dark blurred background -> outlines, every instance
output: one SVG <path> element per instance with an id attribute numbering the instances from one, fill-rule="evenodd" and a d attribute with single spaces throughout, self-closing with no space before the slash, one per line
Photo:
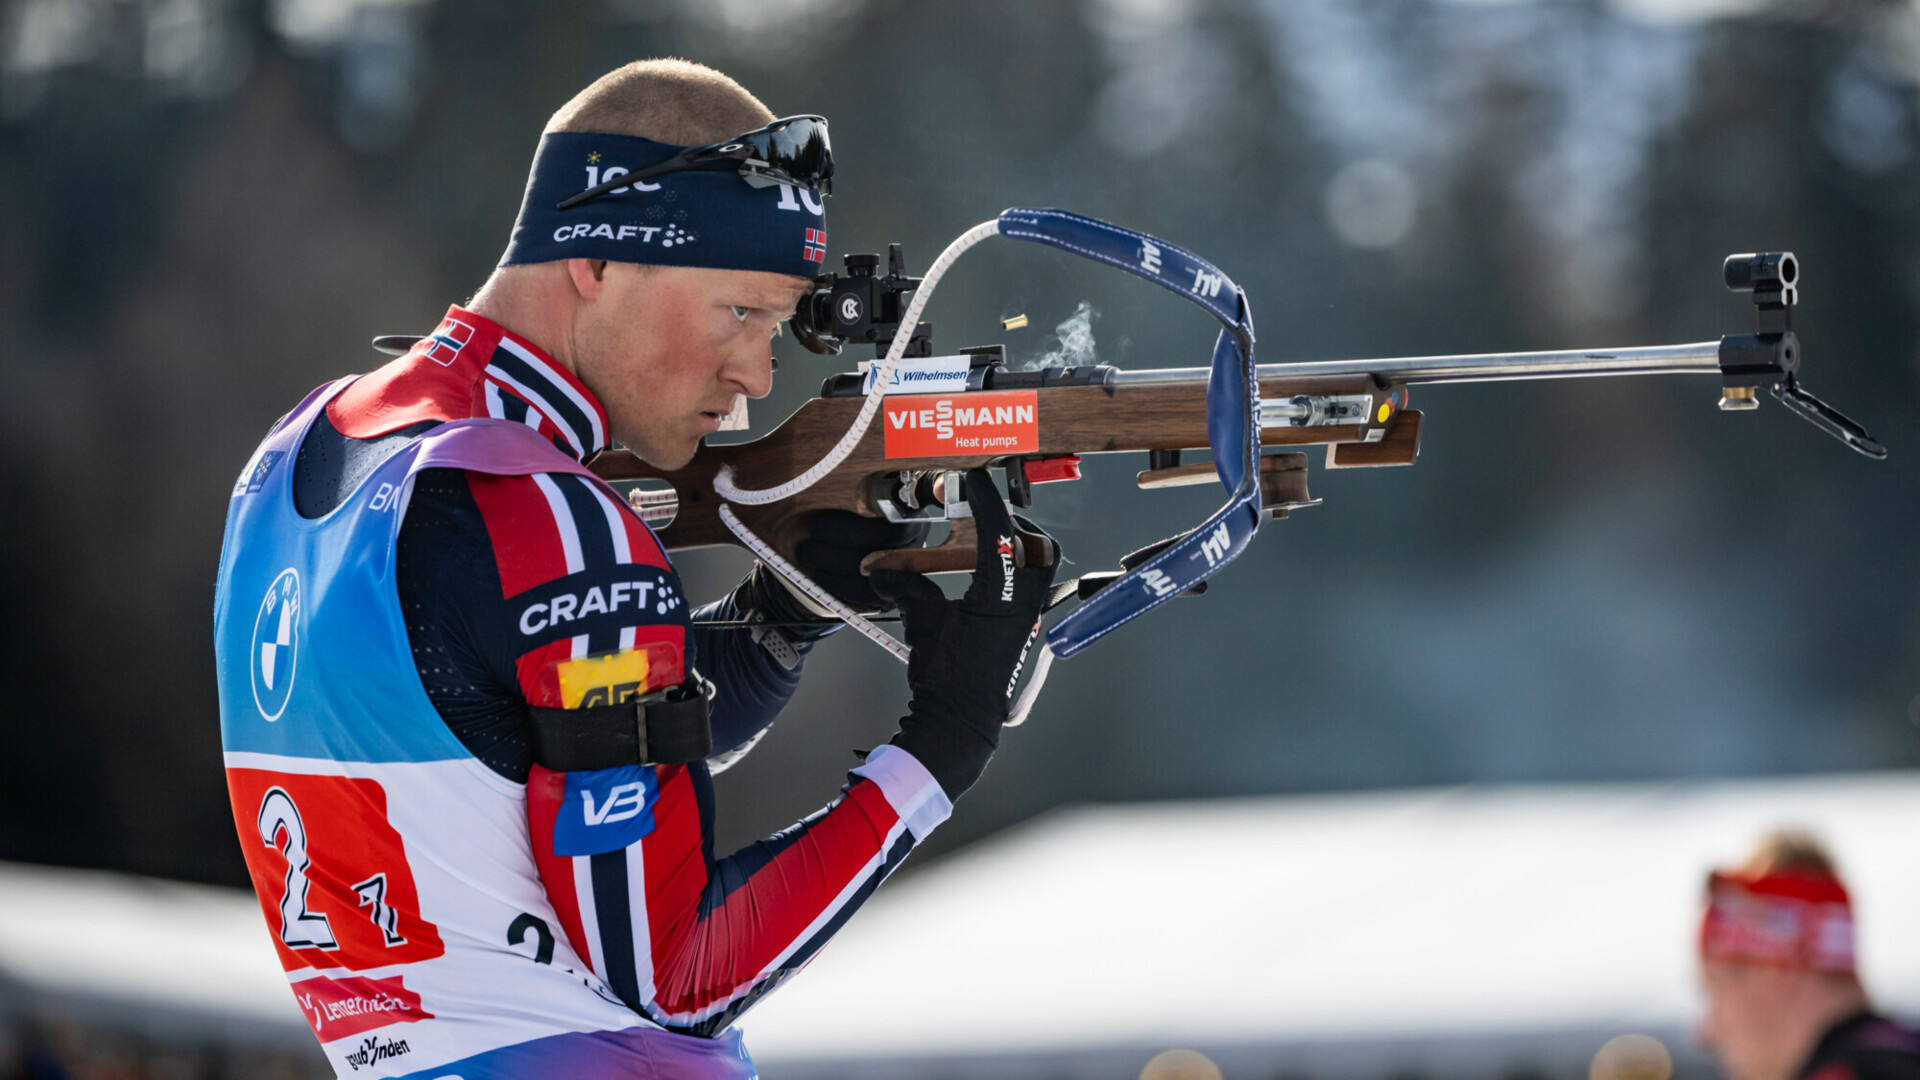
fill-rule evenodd
<path id="1" fill-rule="evenodd" d="M 1891 459 L 1864 460 L 1767 401 L 1757 415 L 1718 414 L 1714 380 L 1680 377 L 1431 388 L 1413 395 L 1429 424 L 1419 465 L 1314 475 L 1322 504 L 1271 527 L 1205 598 L 1178 602 L 1056 669 L 1039 708 L 931 847 L 934 855 L 1062 803 L 1468 782 L 1774 774 L 1919 766 L 1920 412 L 1920 162 L 1915 153 L 1920 10 L 1908 2 L 1716 0 L 1086 0 L 1082 3 L 714 0 L 529 4 L 507 0 L 5 0 L 0 6 L 0 594 L 5 727 L 14 768 L 0 791 L 0 857 L 244 884 L 220 763 L 209 616 L 227 489 L 269 424 L 317 382 L 379 365 L 371 335 L 424 331 L 481 283 L 504 246 L 537 135 L 548 114 L 599 73 L 638 57 L 683 55 L 732 73 L 776 112 L 829 115 L 841 164 L 830 211 L 833 257 L 901 241 L 918 269 L 954 234 L 1010 205 L 1059 205 L 1149 231 L 1206 254 L 1249 290 L 1264 361 L 1669 343 L 1749 330 L 1750 307 L 1718 282 L 1726 253 L 1790 248 L 1804 260 L 1804 382 L 1880 436 Z M 1138 282 L 1029 246 L 996 241 L 963 260 L 929 309 L 941 350 L 1002 340 L 1022 360 L 1061 347 L 1055 328 L 1087 303 L 1098 360 L 1133 368 L 1205 364 L 1213 332 L 1205 316 Z M 884 740 L 905 698 L 899 664 L 846 633 L 816 651 L 805 687 L 762 748 L 718 782 L 726 839 L 744 843 L 826 802 L 858 747 Z M 1217 491 L 1136 492 L 1134 457 L 1090 459 L 1085 482 L 1042 489 L 1035 510 L 1083 571 L 1202 517 Z M 776 393 L 752 412 L 764 432 L 837 368 L 785 342 Z M 681 557 L 695 594 L 718 595 L 748 564 L 735 551 Z"/>

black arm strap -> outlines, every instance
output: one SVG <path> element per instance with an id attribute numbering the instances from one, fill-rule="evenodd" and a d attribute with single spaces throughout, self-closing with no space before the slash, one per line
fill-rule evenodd
<path id="1" fill-rule="evenodd" d="M 617 705 L 572 709 L 532 708 L 534 761 L 549 769 L 562 772 L 596 770 L 636 764 L 687 764 L 707 758 L 712 749 L 707 688 L 710 684 L 696 676 L 679 685 Z"/>

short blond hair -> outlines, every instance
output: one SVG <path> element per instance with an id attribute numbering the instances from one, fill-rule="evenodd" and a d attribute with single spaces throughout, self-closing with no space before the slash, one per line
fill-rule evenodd
<path id="1" fill-rule="evenodd" d="M 1797 829 L 1780 829 L 1765 835 L 1738 871 L 1743 876 L 1759 877 L 1780 873 L 1793 873 L 1838 879 L 1835 862 L 1827 846 L 1811 832 Z"/>
<path id="2" fill-rule="evenodd" d="M 546 125 L 545 132 L 588 132 L 635 136 L 670 145 L 689 146 L 713 143 L 762 126 L 775 116 L 762 102 L 729 76 L 703 64 L 671 58 L 631 62 L 600 77 L 555 112 Z"/>

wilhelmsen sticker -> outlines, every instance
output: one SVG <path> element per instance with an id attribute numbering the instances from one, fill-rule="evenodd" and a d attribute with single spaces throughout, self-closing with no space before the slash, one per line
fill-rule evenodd
<path id="1" fill-rule="evenodd" d="M 886 458 L 914 458 L 977 453 L 994 454 L 1027 453 L 1038 451 L 1037 392 L 1032 390 L 888 397 L 882 418 Z"/>
<path id="2" fill-rule="evenodd" d="M 887 395 L 902 394 L 951 393 L 965 392 L 972 359 L 965 355 L 934 357 L 905 357 L 899 360 L 887 389 Z M 879 362 L 861 362 L 860 369 L 863 376 L 862 393 L 871 393 Z"/>

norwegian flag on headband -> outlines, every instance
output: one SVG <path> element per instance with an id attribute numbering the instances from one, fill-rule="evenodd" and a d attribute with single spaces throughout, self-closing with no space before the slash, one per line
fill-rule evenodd
<path id="1" fill-rule="evenodd" d="M 805 234 L 804 256 L 806 260 L 818 263 L 825 262 L 827 235 L 823 229 L 806 228 Z"/>
<path id="2" fill-rule="evenodd" d="M 1756 876 L 1716 873 L 1709 878 L 1707 910 L 1701 926 L 1700 947 L 1704 959 L 1844 973 L 1855 971 L 1854 925 L 1848 894 L 1840 883 L 1831 877 L 1778 873 Z"/>

